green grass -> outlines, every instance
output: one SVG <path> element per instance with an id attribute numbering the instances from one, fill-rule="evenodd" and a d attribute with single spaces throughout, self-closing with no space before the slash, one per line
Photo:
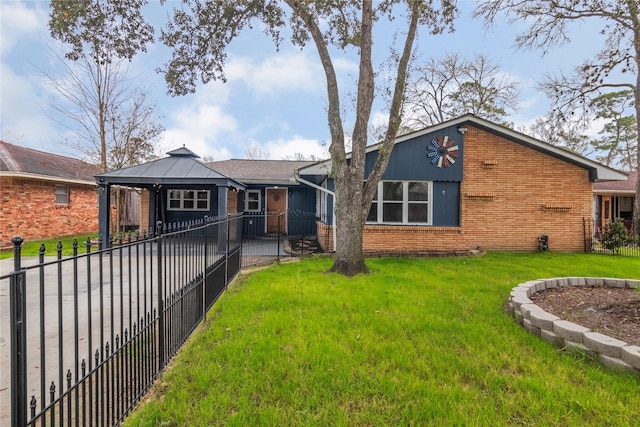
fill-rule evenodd
<path id="1" fill-rule="evenodd" d="M 479 258 L 400 258 L 367 260 L 371 273 L 350 279 L 326 273 L 332 262 L 327 258 L 315 258 L 296 263 L 282 264 L 239 277 L 207 315 L 207 321 L 199 327 L 141 405 L 126 419 L 125 426 L 488 426 L 524 425 L 529 426 L 636 426 L 640 415 L 640 377 L 609 370 L 588 359 L 563 353 L 517 325 L 504 309 L 511 288 L 530 279 L 566 276 L 592 276 L 640 278 L 638 259 L 578 254 L 536 253 L 489 253 Z"/>
<path id="2" fill-rule="evenodd" d="M 55 239 L 41 240 L 26 241 L 22 244 L 21 251 L 21 256 L 39 256 L 41 244 L 45 244 L 45 256 L 57 256 L 57 250 L 58 242 L 62 242 L 62 256 L 69 256 L 73 254 L 73 240 L 77 238 L 78 248 L 78 253 L 86 253 L 86 241 L 88 236 L 92 239 L 97 239 L 97 234 L 89 235 L 63 237 Z M 14 254 L 13 248 L 0 252 L 0 259 L 12 258 Z M 92 247 L 92 251 L 96 251 L 97 247 Z"/>

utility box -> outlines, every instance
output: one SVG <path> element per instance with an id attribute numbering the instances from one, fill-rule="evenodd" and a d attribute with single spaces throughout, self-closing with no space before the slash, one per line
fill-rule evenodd
<path id="1" fill-rule="evenodd" d="M 546 235 L 541 235 L 538 237 L 539 245 L 539 250 L 542 251 L 547 251 L 549 248 L 549 243 L 548 236 Z"/>

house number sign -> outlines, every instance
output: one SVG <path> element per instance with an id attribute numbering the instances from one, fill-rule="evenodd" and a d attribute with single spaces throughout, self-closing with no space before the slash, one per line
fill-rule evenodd
<path id="1" fill-rule="evenodd" d="M 427 156 L 431 159 L 430 163 L 440 168 L 444 167 L 447 168 L 455 163 L 455 160 L 458 156 L 458 147 L 453 139 L 451 139 L 447 136 L 442 137 L 438 136 L 428 143 L 427 148 Z"/>

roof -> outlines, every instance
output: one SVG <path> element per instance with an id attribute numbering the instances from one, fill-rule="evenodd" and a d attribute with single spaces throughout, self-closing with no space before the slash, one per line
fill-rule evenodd
<path id="1" fill-rule="evenodd" d="M 185 147 L 181 148 L 166 153 L 170 156 L 142 164 L 129 167 L 96 175 L 95 177 L 98 182 L 107 184 L 141 186 L 148 185 L 174 184 L 187 185 L 212 185 L 229 187 L 244 188 L 242 184 L 215 170 L 206 164 L 198 160 L 199 156 Z"/>
<path id="2" fill-rule="evenodd" d="M 100 172 L 100 167 L 78 159 L 44 152 L 0 141 L 0 175 L 5 176 L 16 176 L 58 181 L 71 182 L 76 182 L 85 184 L 89 183 L 94 184 L 94 175 Z"/>
<path id="3" fill-rule="evenodd" d="M 623 181 L 596 182 L 593 186 L 593 191 L 596 193 L 607 193 L 630 194 L 635 194 L 638 176 L 638 171 L 633 171 L 628 173 L 627 179 Z"/>
<path id="4" fill-rule="evenodd" d="M 619 171 L 567 150 L 539 140 L 501 125 L 486 120 L 471 114 L 466 114 L 448 121 L 397 137 L 394 144 L 398 144 L 426 134 L 439 131 L 454 126 L 463 127 L 467 125 L 473 126 L 511 141 L 583 168 L 589 171 L 590 180 L 594 182 L 612 180 L 626 180 L 626 175 Z M 330 160 L 317 163 L 300 169 L 300 175 L 314 175 L 327 174 L 326 170 L 330 170 Z M 380 143 L 367 147 L 367 153 L 378 150 Z"/>
<path id="5" fill-rule="evenodd" d="M 230 177 L 246 184 L 298 185 L 298 183 L 295 178 L 295 170 L 317 163 L 313 161 L 270 160 L 232 159 L 222 161 L 210 162 L 208 165 Z"/>

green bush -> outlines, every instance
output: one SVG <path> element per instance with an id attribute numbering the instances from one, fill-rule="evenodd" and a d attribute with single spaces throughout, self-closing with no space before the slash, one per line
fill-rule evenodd
<path id="1" fill-rule="evenodd" d="M 601 239 L 601 243 L 603 247 L 617 253 L 627 240 L 627 231 L 622 220 L 617 217 L 615 220 L 607 224 L 604 228 Z"/>

